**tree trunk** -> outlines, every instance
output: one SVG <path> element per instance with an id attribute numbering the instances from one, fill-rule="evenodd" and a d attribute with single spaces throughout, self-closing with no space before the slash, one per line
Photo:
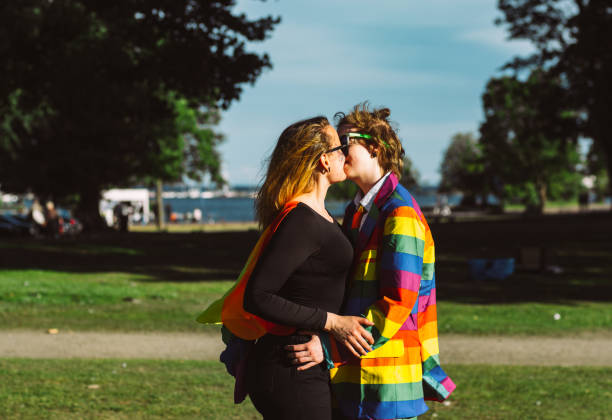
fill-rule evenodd
<path id="1" fill-rule="evenodd" d="M 163 195 L 163 184 L 161 179 L 156 180 L 156 200 L 157 208 L 156 221 L 158 230 L 162 230 L 164 227 L 164 218 Z"/>
<path id="2" fill-rule="evenodd" d="M 547 187 L 546 183 L 542 181 L 538 181 L 537 183 L 536 181 L 536 185 L 538 196 L 538 204 L 536 208 L 537 214 L 543 214 L 546 203 L 547 197 Z"/>
<path id="3" fill-rule="evenodd" d="M 589 118 L 588 122 L 592 139 L 598 146 L 603 153 L 606 165 L 608 180 L 608 196 L 612 198 L 612 120 L 609 114 L 612 103 L 611 95 L 612 91 L 607 83 L 607 89 L 601 89 L 597 91 L 597 97 L 595 103 L 589 108 Z M 612 211 L 611 205 L 610 211 Z"/>
<path id="4" fill-rule="evenodd" d="M 100 231 L 109 229 L 101 215 L 99 209 L 99 204 L 101 196 L 100 188 L 92 187 L 94 188 L 88 188 L 80 192 L 80 199 L 76 211 L 76 215 L 77 217 L 83 225 L 83 229 L 88 232 L 95 231 Z"/>

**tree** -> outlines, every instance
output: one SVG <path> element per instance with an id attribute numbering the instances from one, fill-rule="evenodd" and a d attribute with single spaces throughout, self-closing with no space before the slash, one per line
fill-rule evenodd
<path id="1" fill-rule="evenodd" d="M 562 174 L 567 172 L 575 173 L 579 158 L 577 147 L 576 113 L 564 107 L 564 98 L 567 92 L 559 83 L 540 69 L 532 73 L 526 81 L 521 81 L 515 77 L 505 76 L 488 82 L 483 98 L 485 120 L 480 128 L 485 176 L 501 185 L 497 192 L 499 199 L 518 198 L 532 211 L 541 213 L 551 192 L 559 189 L 551 186 L 555 180 L 569 179 Z"/>
<path id="2" fill-rule="evenodd" d="M 403 161 L 403 166 L 402 175 L 400 179 L 400 183 L 407 189 L 413 189 L 418 188 L 419 184 L 420 177 L 420 173 L 414 165 L 412 161 L 408 156 L 404 156 Z"/>
<path id="3" fill-rule="evenodd" d="M 451 142 L 445 152 L 440 168 L 441 179 L 438 191 L 444 193 L 460 192 L 463 194 L 462 205 L 475 206 L 477 195 L 485 195 L 485 178 L 483 173 L 482 154 L 477 140 L 472 133 L 457 133 L 451 138 Z M 487 201 L 483 199 L 483 204 Z"/>
<path id="4" fill-rule="evenodd" d="M 98 204 L 101 190 L 111 186 L 124 185 L 134 180 L 152 178 L 172 179 L 206 173 L 219 183 L 219 157 L 214 150 L 220 138 L 201 122 L 213 124 L 218 117 L 218 107 L 225 108 L 240 96 L 243 83 L 253 83 L 265 68 L 271 67 L 269 56 L 246 51 L 246 41 L 263 41 L 280 19 L 269 16 L 251 21 L 244 15 L 232 14 L 233 1 L 175 0 L 100 2 L 88 0 L 26 0 L 19 2 L 5 2 L 0 5 L 0 125 L 0 179 L 4 189 L 16 192 L 30 191 L 57 199 L 77 195 L 79 215 L 91 223 L 99 219 Z"/>
<path id="5" fill-rule="evenodd" d="M 612 37 L 612 8 L 609 0 L 499 0 L 498 5 L 504 16 L 495 23 L 507 26 L 511 39 L 526 39 L 532 41 L 538 49 L 536 53 L 526 58 L 515 58 L 507 67 L 518 69 L 541 67 L 549 69 L 551 74 L 559 77 L 569 89 L 570 94 L 566 99 L 573 108 L 581 110 L 584 114 L 583 120 L 579 122 L 582 135 L 592 138 L 605 156 L 608 176 L 612 175 L 612 120 L 609 115 L 612 108 L 612 85 L 609 80 L 612 73 L 612 49 L 609 44 Z M 612 183 L 608 192 L 612 195 Z"/>

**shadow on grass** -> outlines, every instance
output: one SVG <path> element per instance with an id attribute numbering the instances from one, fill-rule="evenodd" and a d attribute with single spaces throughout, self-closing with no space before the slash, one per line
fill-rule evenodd
<path id="1" fill-rule="evenodd" d="M 550 215 L 532 218 L 520 217 L 504 220 L 431 224 L 437 254 L 436 273 L 438 298 L 442 300 L 470 303 L 490 303 L 604 301 L 612 301 L 612 213 L 578 215 Z M 83 236 L 75 240 L 57 241 L 0 238 L 0 269 L 33 269 L 88 273 L 93 272 L 123 272 L 142 275 L 145 281 L 194 282 L 213 280 L 235 280 L 258 237 L 257 231 L 234 232 L 182 233 L 138 233 Z M 542 247 L 549 256 L 548 263 L 563 268 L 562 274 L 519 272 L 503 282 L 478 282 L 468 279 L 467 259 L 479 257 L 515 257 L 520 247 Z"/>
<path id="2" fill-rule="evenodd" d="M 489 221 L 436 224 L 430 225 L 436 242 L 436 274 L 438 299 L 469 303 L 562 302 L 569 303 L 582 300 L 595 301 L 612 301 L 612 213 L 590 213 L 590 214 L 550 215 L 528 218 L 522 217 L 501 221 Z M 533 272 L 519 270 L 505 281 L 474 281 L 469 278 L 467 260 L 471 258 L 499 258 L 514 257 L 518 260 L 519 250 L 525 247 L 539 247 L 547 255 L 546 264 L 562 268 L 562 273 L 556 274 L 549 271 Z"/>
<path id="3" fill-rule="evenodd" d="M 0 268 L 15 270 L 23 269 L 38 270 L 49 270 L 82 273 L 107 272 L 121 272 L 145 275 L 144 281 L 159 281 L 182 282 L 216 280 L 234 280 L 239 273 L 258 237 L 258 233 L 254 231 L 244 232 L 224 232 L 181 234 L 157 233 L 108 233 L 97 235 L 84 235 L 76 239 L 58 240 L 38 240 L 26 238 L 2 239 L 0 243 Z"/>

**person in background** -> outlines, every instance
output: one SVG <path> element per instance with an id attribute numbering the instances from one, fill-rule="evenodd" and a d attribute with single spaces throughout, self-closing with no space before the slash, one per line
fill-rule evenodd
<path id="1" fill-rule="evenodd" d="M 202 212 L 200 208 L 195 208 L 193 212 L 193 222 L 198 224 L 201 223 L 202 217 Z"/>
<path id="2" fill-rule="evenodd" d="M 168 223 L 176 221 L 176 214 L 174 217 L 174 221 L 172 214 L 173 214 L 172 209 L 173 211 L 172 206 L 170 203 L 166 202 L 165 206 L 164 204 L 164 209 L 166 220 Z"/>
<path id="3" fill-rule="evenodd" d="M 29 217 L 35 225 L 38 232 L 43 232 L 46 227 L 46 222 L 45 217 L 44 210 L 42 206 L 36 197 L 33 201 L 30 211 Z"/>
<path id="4" fill-rule="evenodd" d="M 375 339 L 370 353 L 357 357 L 347 352 L 333 339 L 326 345 L 331 358 L 326 362 L 334 364 L 330 371 L 332 390 L 339 409 L 337 418 L 354 419 L 399 419 L 412 418 L 428 411 L 424 399 L 445 400 L 456 387 L 440 366 L 437 332 L 436 295 L 434 268 L 434 243 L 430 229 L 416 201 L 406 189 L 398 183 L 402 169 L 404 152 L 400 140 L 388 121 L 390 110 L 385 108 L 371 110 L 366 103 L 355 106 L 349 114 L 337 113 L 338 131 L 341 141 L 349 141 L 349 148 L 344 167 L 347 178 L 356 183 L 360 190 L 346 210 L 343 225 L 344 232 L 350 239 L 355 251 L 355 257 L 341 314 L 352 315 L 364 314 L 375 325 L 367 328 Z M 287 346 L 289 357 L 296 364 L 324 359 L 320 342 L 312 339 L 309 343 Z"/>
<path id="5" fill-rule="evenodd" d="M 60 233 L 60 218 L 58 213 L 53 202 L 47 200 L 45 210 L 45 228 L 46 234 L 50 237 L 57 238 Z"/>

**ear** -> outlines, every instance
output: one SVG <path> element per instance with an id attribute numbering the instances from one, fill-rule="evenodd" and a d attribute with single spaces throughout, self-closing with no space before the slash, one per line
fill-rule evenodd
<path id="1" fill-rule="evenodd" d="M 323 153 L 319 159 L 319 165 L 321 168 L 323 172 L 327 172 L 329 170 L 330 166 L 329 160 L 327 154 Z"/>

